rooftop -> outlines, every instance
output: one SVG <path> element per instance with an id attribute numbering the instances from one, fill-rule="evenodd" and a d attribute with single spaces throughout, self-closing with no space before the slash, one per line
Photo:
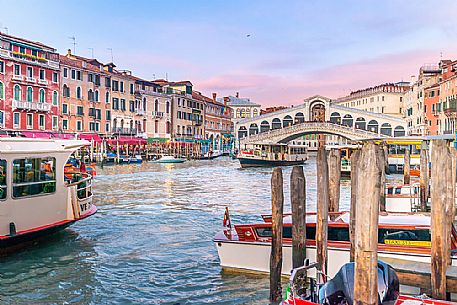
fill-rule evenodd
<path id="1" fill-rule="evenodd" d="M 224 99 L 227 98 L 227 105 L 230 106 L 244 106 L 261 107 L 261 105 L 253 102 L 251 102 L 249 98 L 241 98 L 233 96 L 227 96 L 229 97 L 219 98 L 216 100 L 219 102 L 224 103 Z"/>

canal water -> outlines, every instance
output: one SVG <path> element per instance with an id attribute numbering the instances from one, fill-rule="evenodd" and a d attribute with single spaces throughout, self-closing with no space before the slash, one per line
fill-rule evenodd
<path id="1" fill-rule="evenodd" d="M 271 209 L 270 190 L 271 169 L 239 169 L 239 162 L 226 158 L 208 161 L 194 161 L 173 165 L 149 163 L 138 165 L 113 166 L 98 170 L 95 182 L 95 202 L 100 210 L 96 215 L 80 222 L 42 243 L 0 260 L 0 304 L 268 304 L 269 277 L 238 274 L 226 274 L 221 272 L 216 249 L 212 242 L 213 235 L 221 228 L 225 206 L 229 207 L 233 223 L 261 220 L 260 213 L 269 213 Z M 307 198 L 308 210 L 316 210 L 316 169 L 315 158 L 311 158 L 304 167 L 307 180 Z M 284 168 L 285 192 L 285 209 L 290 211 L 289 183 L 291 168 Z M 349 181 L 342 183 L 342 209 L 348 209 L 350 193 Z"/>

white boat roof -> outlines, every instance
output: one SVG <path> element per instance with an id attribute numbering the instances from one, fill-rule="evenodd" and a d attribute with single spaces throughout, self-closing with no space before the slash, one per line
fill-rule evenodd
<path id="1" fill-rule="evenodd" d="M 90 142 L 83 140 L 64 140 L 33 138 L 11 137 L 4 137 L 0 139 L 0 153 L 8 154 L 21 153 L 31 153 L 54 152 L 66 152 L 75 150 L 81 147 L 86 145 L 90 145 Z"/>
<path id="2" fill-rule="evenodd" d="M 430 215 L 426 214 L 418 213 L 413 214 L 403 213 L 382 213 L 379 217 L 379 224 L 384 225 L 393 225 L 416 226 L 431 226 L 431 219 Z M 343 222 L 349 224 L 350 216 L 350 212 L 347 211 L 335 219 L 335 222 Z M 306 223 L 316 223 L 317 219 L 317 214 L 306 215 Z M 292 219 L 291 215 L 289 215 L 284 217 L 283 222 L 286 223 L 292 223 Z"/>

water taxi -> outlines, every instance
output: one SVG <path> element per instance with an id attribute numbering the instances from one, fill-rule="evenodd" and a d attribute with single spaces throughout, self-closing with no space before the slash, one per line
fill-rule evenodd
<path id="1" fill-rule="evenodd" d="M 213 240 L 218 252 L 221 267 L 225 269 L 234 269 L 268 273 L 271 248 L 271 215 L 262 215 L 263 223 L 233 225 L 229 224 L 216 234 Z M 410 214 L 406 213 L 381 213 L 379 219 L 378 253 L 380 258 L 398 258 L 411 261 L 430 262 L 431 240 L 431 235 L 430 231 L 431 221 L 430 215 L 423 213 Z M 328 275 L 333 277 L 344 264 L 349 261 L 350 242 L 349 237 L 349 212 L 330 213 L 328 224 Z M 283 261 L 282 270 L 283 274 L 288 275 L 292 269 L 292 223 L 290 214 L 286 214 L 284 218 L 283 233 Z M 315 240 L 316 226 L 316 213 L 307 213 L 307 222 L 306 234 L 307 244 L 306 257 L 312 259 L 316 257 L 316 244 Z M 457 231 L 452 227 L 451 249 L 457 249 Z M 453 255 L 451 259 L 453 265 L 457 266 L 457 256 Z"/>
<path id="2" fill-rule="evenodd" d="M 170 155 L 163 155 L 161 158 L 153 162 L 160 163 L 169 163 L 167 164 L 176 163 L 182 163 L 186 161 L 186 160 L 182 158 L 178 158 Z"/>
<path id="3" fill-rule="evenodd" d="M 65 140 L 10 138 L 1 137 L 0 143 L 0 252 L 9 252 L 36 239 L 56 232 L 65 228 L 75 222 L 92 215 L 98 211 L 93 203 L 92 184 L 92 177 L 87 173 L 76 173 L 70 177 L 65 176 L 64 167 L 71 154 L 76 150 L 90 143 L 84 140 Z"/>
<path id="4" fill-rule="evenodd" d="M 276 144 L 254 144 L 252 149 L 240 150 L 237 156 L 238 159 L 242 168 L 253 167 L 268 167 L 283 166 L 302 165 L 308 158 L 308 151 L 306 146 L 300 145 Z"/>
<path id="5" fill-rule="evenodd" d="M 328 150 L 334 149 L 338 149 L 340 151 L 341 155 L 341 177 L 344 178 L 350 178 L 351 174 L 351 164 L 350 159 L 353 152 L 361 148 L 361 145 L 355 144 L 348 144 L 344 145 L 327 145 L 324 147 Z"/>

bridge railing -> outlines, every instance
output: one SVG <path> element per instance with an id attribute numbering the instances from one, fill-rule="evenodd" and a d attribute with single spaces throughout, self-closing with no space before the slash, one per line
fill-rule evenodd
<path id="1" fill-rule="evenodd" d="M 387 120 L 396 121 L 403 125 L 405 122 L 403 119 L 396 117 L 379 113 L 372 112 L 368 112 L 360 109 L 348 107 L 341 105 L 335 104 L 333 104 L 329 107 L 333 108 L 332 111 L 335 109 L 343 110 L 344 111 L 356 113 L 370 116 L 380 118 Z"/>

